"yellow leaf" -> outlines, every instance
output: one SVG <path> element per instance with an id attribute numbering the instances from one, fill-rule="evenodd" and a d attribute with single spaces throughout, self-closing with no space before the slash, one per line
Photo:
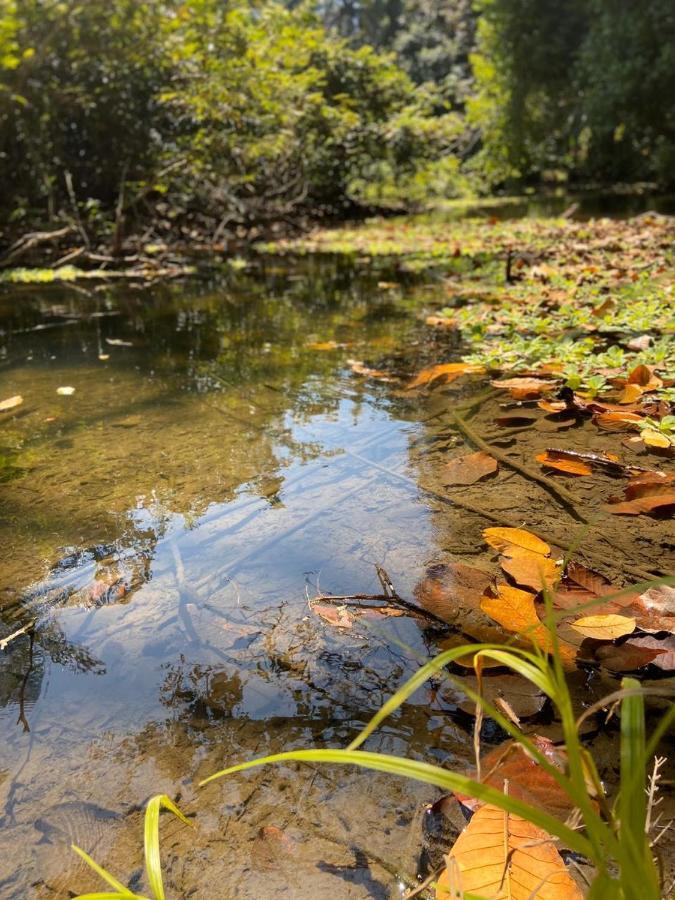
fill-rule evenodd
<path id="1" fill-rule="evenodd" d="M 645 445 L 660 448 L 666 448 L 670 447 L 671 442 L 668 436 L 653 429 L 644 429 L 641 434 L 641 438 Z"/>
<path id="2" fill-rule="evenodd" d="M 483 611 L 508 631 L 519 634 L 546 651 L 550 650 L 552 645 L 550 633 L 540 620 L 536 612 L 533 594 L 505 584 L 500 584 L 496 586 L 498 596 L 494 597 L 486 593 L 481 599 L 480 606 Z"/>
<path id="3" fill-rule="evenodd" d="M 436 900 L 446 900 L 467 894 L 498 900 L 529 900 L 535 896 L 538 900 L 582 900 L 583 894 L 568 872 L 551 836 L 544 831 L 519 817 L 490 805 L 484 805 L 476 812 L 455 843 L 447 859 L 447 866 L 437 881 Z"/>
<path id="4" fill-rule="evenodd" d="M 500 560 L 501 568 L 520 586 L 530 588 L 538 592 L 546 588 L 551 589 L 558 580 L 560 575 L 560 568 L 552 559 L 534 551 L 518 546 L 512 546 L 506 548 Z"/>
<path id="5" fill-rule="evenodd" d="M 550 547 L 542 540 L 536 536 L 522 529 L 502 527 L 483 529 L 483 537 L 488 544 L 501 552 L 512 546 L 520 547 L 544 555 L 549 555 Z"/>
<path id="6" fill-rule="evenodd" d="M 411 389 L 427 385 L 441 378 L 446 382 L 452 381 L 464 374 L 475 373 L 482 373 L 486 370 L 482 366 L 468 363 L 449 363 L 436 365 L 422 370 L 408 385 L 408 389 Z"/>
<path id="7" fill-rule="evenodd" d="M 627 383 L 625 386 L 619 399 L 619 403 L 624 404 L 630 404 L 636 402 L 645 391 L 641 385 L 633 383 Z"/>
<path id="8" fill-rule="evenodd" d="M 7 411 L 16 407 L 23 403 L 23 397 L 20 395 L 15 395 L 3 401 L 0 401 L 0 411 Z"/>
<path id="9" fill-rule="evenodd" d="M 612 614 L 582 617 L 571 623 L 572 627 L 586 637 L 602 640 L 612 640 L 630 634 L 635 630 L 636 622 L 635 618 Z"/>

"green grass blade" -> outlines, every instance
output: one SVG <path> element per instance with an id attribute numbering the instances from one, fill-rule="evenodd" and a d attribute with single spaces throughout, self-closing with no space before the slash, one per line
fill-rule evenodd
<path id="1" fill-rule="evenodd" d="M 338 750 L 301 750 L 276 754 L 236 765 L 217 772 L 200 782 L 200 787 L 218 778 L 266 764 L 291 761 L 342 764 L 353 764 L 394 775 L 410 778 L 454 792 L 460 792 L 498 807 L 526 819 L 549 833 L 557 837 L 572 849 L 586 856 L 591 856 L 592 847 L 587 839 L 544 811 L 507 795 L 491 787 L 454 772 L 427 763 L 366 751 Z"/>
<path id="2" fill-rule="evenodd" d="M 74 852 L 103 880 L 117 891 L 117 895 L 122 895 L 126 897 L 136 897 L 129 889 L 106 870 L 92 859 L 86 852 L 76 845 L 72 844 L 71 847 Z"/>
<path id="3" fill-rule="evenodd" d="M 495 644 L 468 644 L 441 653 L 421 667 L 381 708 L 350 744 L 347 749 L 354 750 L 361 746 L 383 721 L 397 709 L 417 690 L 429 679 L 450 663 L 464 656 L 482 651 L 492 651 L 497 652 L 503 649 L 501 645 Z M 525 658 L 535 659 L 532 653 L 514 647 L 512 652 Z"/>
<path id="4" fill-rule="evenodd" d="M 162 877 L 159 841 L 159 816 L 162 808 L 166 808 L 186 824 L 191 826 L 192 824 L 171 800 L 167 795 L 156 795 L 151 798 L 146 807 L 144 831 L 146 874 L 155 900 L 165 900 Z"/>

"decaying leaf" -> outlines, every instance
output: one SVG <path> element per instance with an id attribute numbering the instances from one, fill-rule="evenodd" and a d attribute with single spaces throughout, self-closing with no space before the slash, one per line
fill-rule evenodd
<path id="1" fill-rule="evenodd" d="M 500 790 L 504 790 L 504 783 L 508 781 L 510 796 L 546 810 L 550 814 L 564 821 L 569 817 L 574 807 L 569 795 L 561 788 L 552 776 L 541 767 L 517 741 L 509 740 L 481 755 L 481 782 Z M 565 771 L 567 760 L 564 749 L 558 747 L 548 738 L 535 734 L 530 737 L 538 751 L 561 772 Z M 456 794 L 457 799 L 468 808 L 474 810 L 480 808 L 481 802 L 462 794 Z M 477 773 L 473 771 L 470 776 L 475 777 Z"/>
<path id="2" fill-rule="evenodd" d="M 484 367 L 479 365 L 474 364 L 457 362 L 457 363 L 438 364 L 422 370 L 408 385 L 408 389 L 412 389 L 424 386 L 429 385 L 436 381 L 441 380 L 446 383 L 452 381 L 465 374 L 477 374 L 485 371 Z"/>
<path id="3" fill-rule="evenodd" d="M 560 568 L 555 561 L 539 553 L 520 547 L 514 546 L 505 550 L 500 559 L 500 564 L 502 568 L 519 586 L 531 588 L 538 592 L 545 588 L 551 589 L 558 580 L 560 575 Z"/>
<path id="4" fill-rule="evenodd" d="M 454 458 L 444 467 L 443 480 L 446 485 L 470 485 L 495 473 L 498 468 L 498 463 L 491 455 L 483 451 L 473 453 Z"/>
<path id="5" fill-rule="evenodd" d="M 595 649 L 594 656 L 598 663 L 613 672 L 629 672 L 638 670 L 652 663 L 662 651 L 648 647 L 634 646 L 629 642 L 621 644 L 602 644 Z"/>
<path id="6" fill-rule="evenodd" d="M 547 833 L 519 817 L 486 804 L 476 812 L 448 855 L 448 865 L 437 881 L 436 900 L 446 900 L 450 897 L 462 896 L 459 891 L 476 896 L 514 900 L 530 900 L 533 896 L 543 900 L 582 900 L 583 894 L 569 874 L 552 838 Z"/>
<path id="7" fill-rule="evenodd" d="M 535 535 L 523 529 L 502 527 L 485 528 L 482 533 L 485 540 L 488 545 L 500 551 L 504 551 L 511 546 L 521 547 L 543 555 L 551 554 L 549 545 Z"/>
<path id="8" fill-rule="evenodd" d="M 675 488 L 671 487 L 670 490 L 665 489 L 661 492 L 622 502 L 607 504 L 605 508 L 611 513 L 619 515 L 634 515 L 658 513 L 662 515 L 667 514 L 672 516 L 675 511 Z"/>
<path id="9" fill-rule="evenodd" d="M 651 635 L 646 635 L 639 637 L 633 637 L 628 640 L 624 646 L 630 645 L 633 648 L 640 648 L 646 651 L 651 651 L 657 654 L 652 660 L 652 664 L 665 671 L 671 671 L 675 670 L 675 637 L 671 635 L 661 639 Z"/>
<path id="10" fill-rule="evenodd" d="M 614 614 L 597 615 L 582 617 L 571 623 L 572 627 L 584 636 L 600 640 L 612 640 L 630 634 L 635 630 L 636 622 L 635 618 Z"/>
<path id="11" fill-rule="evenodd" d="M 447 623 L 452 624 L 462 621 L 468 610 L 476 610 L 480 608 L 481 597 L 494 579 L 492 575 L 481 570 L 461 563 L 451 563 L 432 566 L 427 570 L 426 577 L 415 587 L 414 594 L 419 604 Z"/>
<path id="12" fill-rule="evenodd" d="M 312 611 L 319 615 L 325 621 L 329 624 L 335 627 L 346 628 L 351 628 L 354 623 L 354 618 L 345 606 L 339 606 L 326 603 L 312 603 L 311 606 Z"/>
<path id="13" fill-rule="evenodd" d="M 8 411 L 12 409 L 17 407 L 23 403 L 23 397 L 20 395 L 16 395 L 11 397 L 0 402 L 0 411 Z"/>
<path id="14" fill-rule="evenodd" d="M 581 476 L 590 475 L 592 472 L 590 465 L 583 461 L 556 457 L 555 452 L 546 450 L 544 453 L 537 454 L 536 458 L 538 462 L 547 467 L 569 474 Z"/>

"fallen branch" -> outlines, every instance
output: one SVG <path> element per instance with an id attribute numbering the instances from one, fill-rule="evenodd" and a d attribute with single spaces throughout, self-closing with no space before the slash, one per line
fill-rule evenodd
<path id="1" fill-rule="evenodd" d="M 472 444 L 483 450 L 504 464 L 530 480 L 540 484 L 579 521 L 588 524 L 589 520 L 584 514 L 577 509 L 578 501 L 571 493 L 561 486 L 555 485 L 542 475 L 526 466 L 515 461 L 478 435 L 459 414 L 453 412 L 452 417 L 456 426 Z"/>
<path id="2" fill-rule="evenodd" d="M 54 231 L 33 232 L 25 235 L 13 244 L 0 262 L 0 266 L 5 267 L 10 265 L 19 257 L 40 244 L 59 240 L 74 231 L 73 226 L 69 225 Z"/>

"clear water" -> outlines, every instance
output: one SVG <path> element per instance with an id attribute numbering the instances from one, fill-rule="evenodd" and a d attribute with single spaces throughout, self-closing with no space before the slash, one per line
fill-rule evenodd
<path id="1" fill-rule="evenodd" d="M 259 265 L 254 272 L 148 290 L 33 288 L 0 295 L 0 399 L 21 393 L 24 404 L 0 421 L 1 496 L 0 638 L 33 621 L 35 633 L 16 638 L 0 655 L 0 897 L 66 897 L 73 891 L 102 888 L 75 860 L 68 846 L 74 840 L 140 890 L 142 839 L 140 804 L 159 790 L 178 797 L 200 824 L 196 833 L 163 820 L 168 892 L 173 896 L 271 896 L 274 889 L 297 896 L 384 897 L 396 890 L 395 871 L 414 871 L 419 833 L 412 820 L 431 791 L 362 773 L 283 768 L 197 790 L 195 782 L 229 761 L 320 742 L 343 746 L 416 663 L 392 636 L 425 655 L 429 650 L 416 624 L 395 618 L 342 632 L 330 628 L 308 610 L 307 595 L 379 591 L 374 564 L 382 565 L 407 597 L 455 528 L 416 487 L 417 468 L 410 450 L 426 437 L 421 411 L 390 385 L 352 375 L 348 358 L 407 370 L 439 347 L 421 345 L 416 292 L 377 288 L 380 273 L 311 262 Z M 373 741 L 373 748 L 469 759 L 470 721 L 438 716 L 425 691 Z"/>

